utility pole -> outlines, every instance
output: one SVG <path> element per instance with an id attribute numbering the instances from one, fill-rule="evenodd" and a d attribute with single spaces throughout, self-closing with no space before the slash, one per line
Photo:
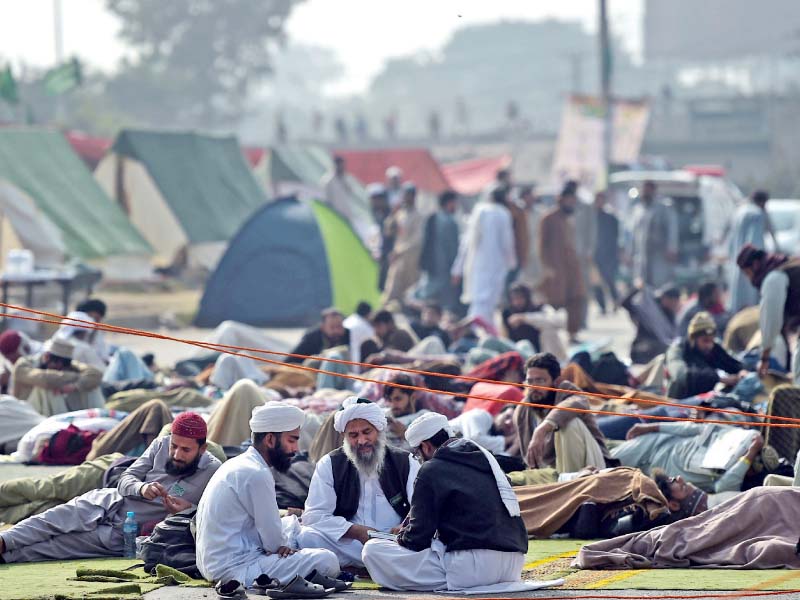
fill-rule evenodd
<path id="1" fill-rule="evenodd" d="M 57 67 L 64 63 L 63 34 L 62 4 L 61 0 L 53 0 L 53 14 L 55 61 L 55 66 Z M 63 125 L 65 114 L 65 109 L 63 99 L 63 95 L 59 94 L 56 98 L 56 117 L 59 125 Z"/>
<path id="2" fill-rule="evenodd" d="M 600 65 L 601 99 L 603 107 L 604 122 L 603 133 L 603 147 L 602 152 L 604 169 L 603 178 L 604 176 L 603 186 L 607 185 L 612 161 L 613 135 L 613 102 L 611 86 L 611 74 L 612 70 L 611 57 L 611 50 L 607 10 L 607 0 L 599 0 L 598 16 L 599 20 L 598 29 Z"/>

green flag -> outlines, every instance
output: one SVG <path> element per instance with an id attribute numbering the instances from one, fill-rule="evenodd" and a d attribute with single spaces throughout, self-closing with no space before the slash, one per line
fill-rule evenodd
<path id="1" fill-rule="evenodd" d="M 55 96 L 63 94 L 81 85 L 82 81 L 82 72 L 81 65 L 76 57 L 46 72 L 42 81 L 47 94 Z"/>
<path id="2" fill-rule="evenodd" d="M 0 71 L 0 99 L 4 100 L 10 104 L 17 104 L 19 100 L 17 85 L 12 73 L 9 65 L 4 70 Z"/>

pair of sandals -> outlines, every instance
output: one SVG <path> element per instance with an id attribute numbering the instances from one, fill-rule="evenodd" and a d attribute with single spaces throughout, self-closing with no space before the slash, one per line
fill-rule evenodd
<path id="1" fill-rule="evenodd" d="M 314 570 L 305 578 L 297 575 L 285 585 L 281 586 L 279 581 L 271 578 L 265 574 L 260 575 L 253 583 L 251 587 L 253 592 L 260 595 L 265 595 L 276 600 L 297 598 L 302 599 L 324 598 L 335 592 L 345 591 L 351 587 L 352 583 L 329 577 Z M 215 587 L 215 591 L 220 598 L 246 598 L 246 591 L 240 582 L 234 580 L 224 583 L 220 580 Z"/>

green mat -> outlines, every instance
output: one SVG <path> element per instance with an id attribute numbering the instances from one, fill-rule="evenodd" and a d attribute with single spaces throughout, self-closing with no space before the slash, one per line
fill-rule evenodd
<path id="1" fill-rule="evenodd" d="M 736 570 L 714 569 L 658 569 L 636 570 L 577 570 L 570 567 L 571 562 L 585 541 L 566 540 L 532 540 L 529 545 L 523 577 L 527 579 L 551 579 L 563 577 L 566 581 L 564 587 L 568 589 L 597 590 L 705 590 L 721 591 L 742 590 L 764 591 L 800 589 L 800 570 Z"/>
<path id="2" fill-rule="evenodd" d="M 180 585 L 190 587 L 209 587 L 207 582 L 194 580 L 169 568 L 159 566 L 156 577 L 147 575 L 141 567 L 130 569 L 142 561 L 127 559 L 110 558 L 106 559 L 89 559 L 70 561 L 52 561 L 36 563 L 0 565 L 0 600 L 30 600 L 40 598 L 56 598 L 60 600 L 81 600 L 87 598 L 94 600 L 137 600 L 144 594 L 166 585 Z"/>

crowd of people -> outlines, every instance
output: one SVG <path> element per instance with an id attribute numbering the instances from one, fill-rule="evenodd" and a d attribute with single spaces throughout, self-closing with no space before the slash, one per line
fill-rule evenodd
<path id="1" fill-rule="evenodd" d="M 0 543 L 0 560 L 5 563 L 120 555 L 124 549 L 122 522 L 133 511 L 144 538 L 171 514 L 193 516 L 196 528 L 191 566 L 226 598 L 249 588 L 315 597 L 347 589 L 355 577 L 367 577 L 392 590 L 525 590 L 521 575 L 530 537 L 610 538 L 584 548 L 575 563 L 584 568 L 681 562 L 727 566 L 800 567 L 795 548 L 778 540 L 756 556 L 741 548 L 751 542 L 744 524 L 720 532 L 718 547 L 686 544 L 694 554 L 666 556 L 661 539 L 690 539 L 699 519 L 737 518 L 758 501 L 780 503 L 779 495 L 797 495 L 800 436 L 779 419 L 799 418 L 800 383 L 789 359 L 800 318 L 800 259 L 764 250 L 764 194 L 759 191 L 735 219 L 736 266 L 725 307 L 725 284 L 709 280 L 691 297 L 675 285 L 673 271 L 678 251 L 676 217 L 651 182 L 645 184 L 632 214 L 631 291 L 619 293 L 622 227 L 600 192 L 592 205 L 578 199 L 577 185 L 567 182 L 550 210 L 540 210 L 533 188 L 514 188 L 506 170 L 471 213 L 462 233 L 455 193 L 441 194 L 438 211 L 424 218 L 416 210 L 416 188 L 392 170 L 389 185 L 371 188 L 373 214 L 381 224 L 382 306 L 361 302 L 351 315 L 327 308 L 279 366 L 245 354 L 205 352 L 165 370 L 154 359 L 108 343 L 92 325 L 104 321 L 107 306 L 95 297 L 82 302 L 43 344 L 12 328 L 1 333 L 0 442 L 7 461 L 75 465 L 53 477 L 0 482 Z M 571 347 L 586 324 L 589 292 L 604 310 L 624 305 L 638 329 L 629 357 Z M 274 341 L 247 325 L 226 321 L 211 336 L 209 343 L 271 349 Z M 775 515 L 789 532 L 800 511 L 785 507 Z"/>

